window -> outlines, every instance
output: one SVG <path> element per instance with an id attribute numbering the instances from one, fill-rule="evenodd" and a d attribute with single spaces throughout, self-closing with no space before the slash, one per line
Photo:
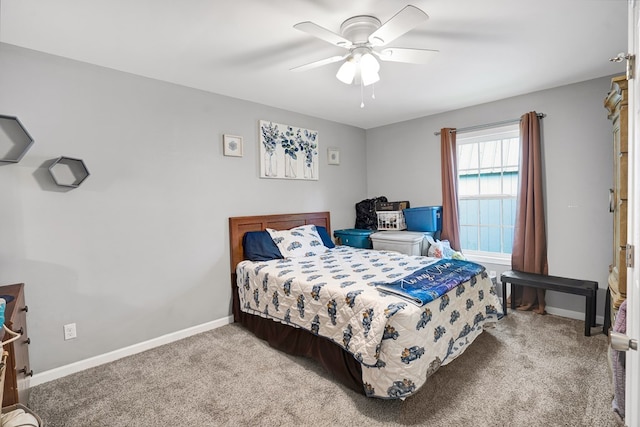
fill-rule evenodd
<path id="1" fill-rule="evenodd" d="M 519 157 L 519 123 L 511 125 L 465 133 L 457 137 L 458 175 L 458 194 L 461 248 L 466 255 L 487 256 L 505 260 L 510 259 L 513 243 L 518 185 Z"/>

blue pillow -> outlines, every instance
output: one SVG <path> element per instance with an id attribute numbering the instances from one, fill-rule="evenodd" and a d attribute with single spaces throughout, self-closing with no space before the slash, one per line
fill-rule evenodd
<path id="1" fill-rule="evenodd" d="M 280 251 L 268 232 L 266 231 L 256 231 L 246 232 L 243 238 L 243 250 L 245 259 L 253 261 L 266 261 L 276 259 L 284 259 Z"/>
<path id="2" fill-rule="evenodd" d="M 316 224 L 316 228 L 318 233 L 321 238 L 324 245 L 328 248 L 333 248 L 336 246 L 335 245 L 330 236 L 327 230 L 324 226 L 317 226 Z"/>

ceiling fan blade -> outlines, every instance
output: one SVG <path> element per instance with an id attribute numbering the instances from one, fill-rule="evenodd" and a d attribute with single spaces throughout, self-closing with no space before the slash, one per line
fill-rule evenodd
<path id="1" fill-rule="evenodd" d="M 315 68 L 332 63 L 337 62 L 346 58 L 348 55 L 347 53 L 346 55 L 329 57 L 322 60 L 316 61 L 309 63 L 296 67 L 290 69 L 290 71 L 304 71 Z"/>
<path id="2" fill-rule="evenodd" d="M 391 18 L 379 28 L 370 35 L 368 39 L 371 44 L 375 46 L 382 46 L 387 44 L 409 31 L 421 23 L 427 20 L 429 17 L 426 13 L 414 6 L 408 5 Z"/>
<path id="3" fill-rule="evenodd" d="M 386 48 L 379 52 L 374 51 L 374 54 L 384 61 L 402 62 L 405 63 L 422 64 L 427 62 L 439 52 L 438 50 L 405 48 Z"/>
<path id="4" fill-rule="evenodd" d="M 307 33 L 315 37 L 328 42 L 336 46 L 345 48 L 349 48 L 353 45 L 350 41 L 340 35 L 333 32 L 310 21 L 306 21 L 294 25 L 294 28 Z"/>

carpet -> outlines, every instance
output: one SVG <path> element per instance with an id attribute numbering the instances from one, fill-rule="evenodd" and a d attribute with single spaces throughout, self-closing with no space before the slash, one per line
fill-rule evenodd
<path id="1" fill-rule="evenodd" d="M 618 426 L 611 407 L 613 394 L 607 358 L 607 337 L 594 328 L 594 336 L 583 337 L 583 322 L 556 316 L 512 311 L 493 328 L 488 329 L 459 357 L 436 372 L 418 392 L 403 401 L 366 398 L 338 384 L 311 360 L 290 356 L 273 349 L 238 325 L 232 324 L 40 385 L 31 389 L 29 407 L 43 419 L 46 427 L 189 426 L 376 426 L 410 425 L 451 426 Z"/>

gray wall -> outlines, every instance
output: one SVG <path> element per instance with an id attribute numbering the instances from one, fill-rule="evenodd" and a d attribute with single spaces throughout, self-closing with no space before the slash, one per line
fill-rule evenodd
<path id="1" fill-rule="evenodd" d="M 462 127 L 513 118 L 532 109 L 547 114 L 543 124 L 550 273 L 597 280 L 604 289 L 610 257 L 611 215 L 606 211 L 612 172 L 611 132 L 602 103 L 610 82 L 605 78 L 379 128 L 363 130 L 257 104 L 182 87 L 6 45 L 0 43 L 0 114 L 18 116 L 37 142 L 19 164 L 0 164 L 0 236 L 0 284 L 26 282 L 32 368 L 38 373 L 230 315 L 228 216 L 330 210 L 334 229 L 353 228 L 355 201 L 383 194 L 394 200 L 410 200 L 414 206 L 441 204 L 439 138 L 432 134 L 443 126 Z M 265 119 L 320 131 L 320 181 L 263 180 L 258 177 L 258 120 Z M 92 174 L 80 187 L 66 192 L 53 184 L 45 168 L 60 155 L 83 158 Z M 224 133 L 244 136 L 243 158 L 223 157 L 221 140 Z M 552 293 L 547 300 L 554 309 L 583 312 L 582 298 Z M 341 166 L 327 166 L 326 147 L 340 147 Z M 62 324 L 77 322 L 78 339 L 63 341 Z M 499 272 L 507 267 L 487 265 Z"/>
<path id="2" fill-rule="evenodd" d="M 441 205 L 440 137 L 433 134 L 444 127 L 462 128 L 517 118 L 529 111 L 543 112 L 548 116 L 542 120 L 543 156 L 544 162 L 549 274 L 598 281 L 600 286 L 598 314 L 603 314 L 604 293 L 607 285 L 608 267 L 612 258 L 612 215 L 608 211 L 608 192 L 613 182 L 611 123 L 602 104 L 610 88 L 610 76 L 481 105 L 368 130 L 366 134 L 367 142 L 367 188 L 370 197 L 384 195 L 394 200 L 409 200 L 413 206 Z M 549 292 L 547 299 L 550 312 L 567 314 L 562 311 L 584 312 L 584 297 Z M 487 268 L 501 273 L 510 266 L 487 264 Z"/>
<path id="3" fill-rule="evenodd" d="M 365 134 L 364 130 L 265 106 L 161 82 L 11 46 L 0 43 L 0 114 L 17 116 L 36 142 L 20 163 L 0 165 L 0 284 L 23 282 L 29 311 L 30 357 L 35 373 L 48 370 L 230 315 L 230 292 L 228 216 L 330 210 L 334 229 L 354 227 L 354 203 L 366 197 Z M 263 119 L 319 130 L 320 179 L 315 182 L 259 179 L 258 120 Z M 53 184 L 45 168 L 60 155 L 84 159 L 91 175 L 79 188 L 64 192 Z M 244 158 L 226 157 L 222 155 L 222 135 L 226 133 L 244 136 Z M 327 166 L 326 147 L 340 147 L 341 166 Z M 62 325 L 77 322 L 78 339 L 64 342 Z"/>

